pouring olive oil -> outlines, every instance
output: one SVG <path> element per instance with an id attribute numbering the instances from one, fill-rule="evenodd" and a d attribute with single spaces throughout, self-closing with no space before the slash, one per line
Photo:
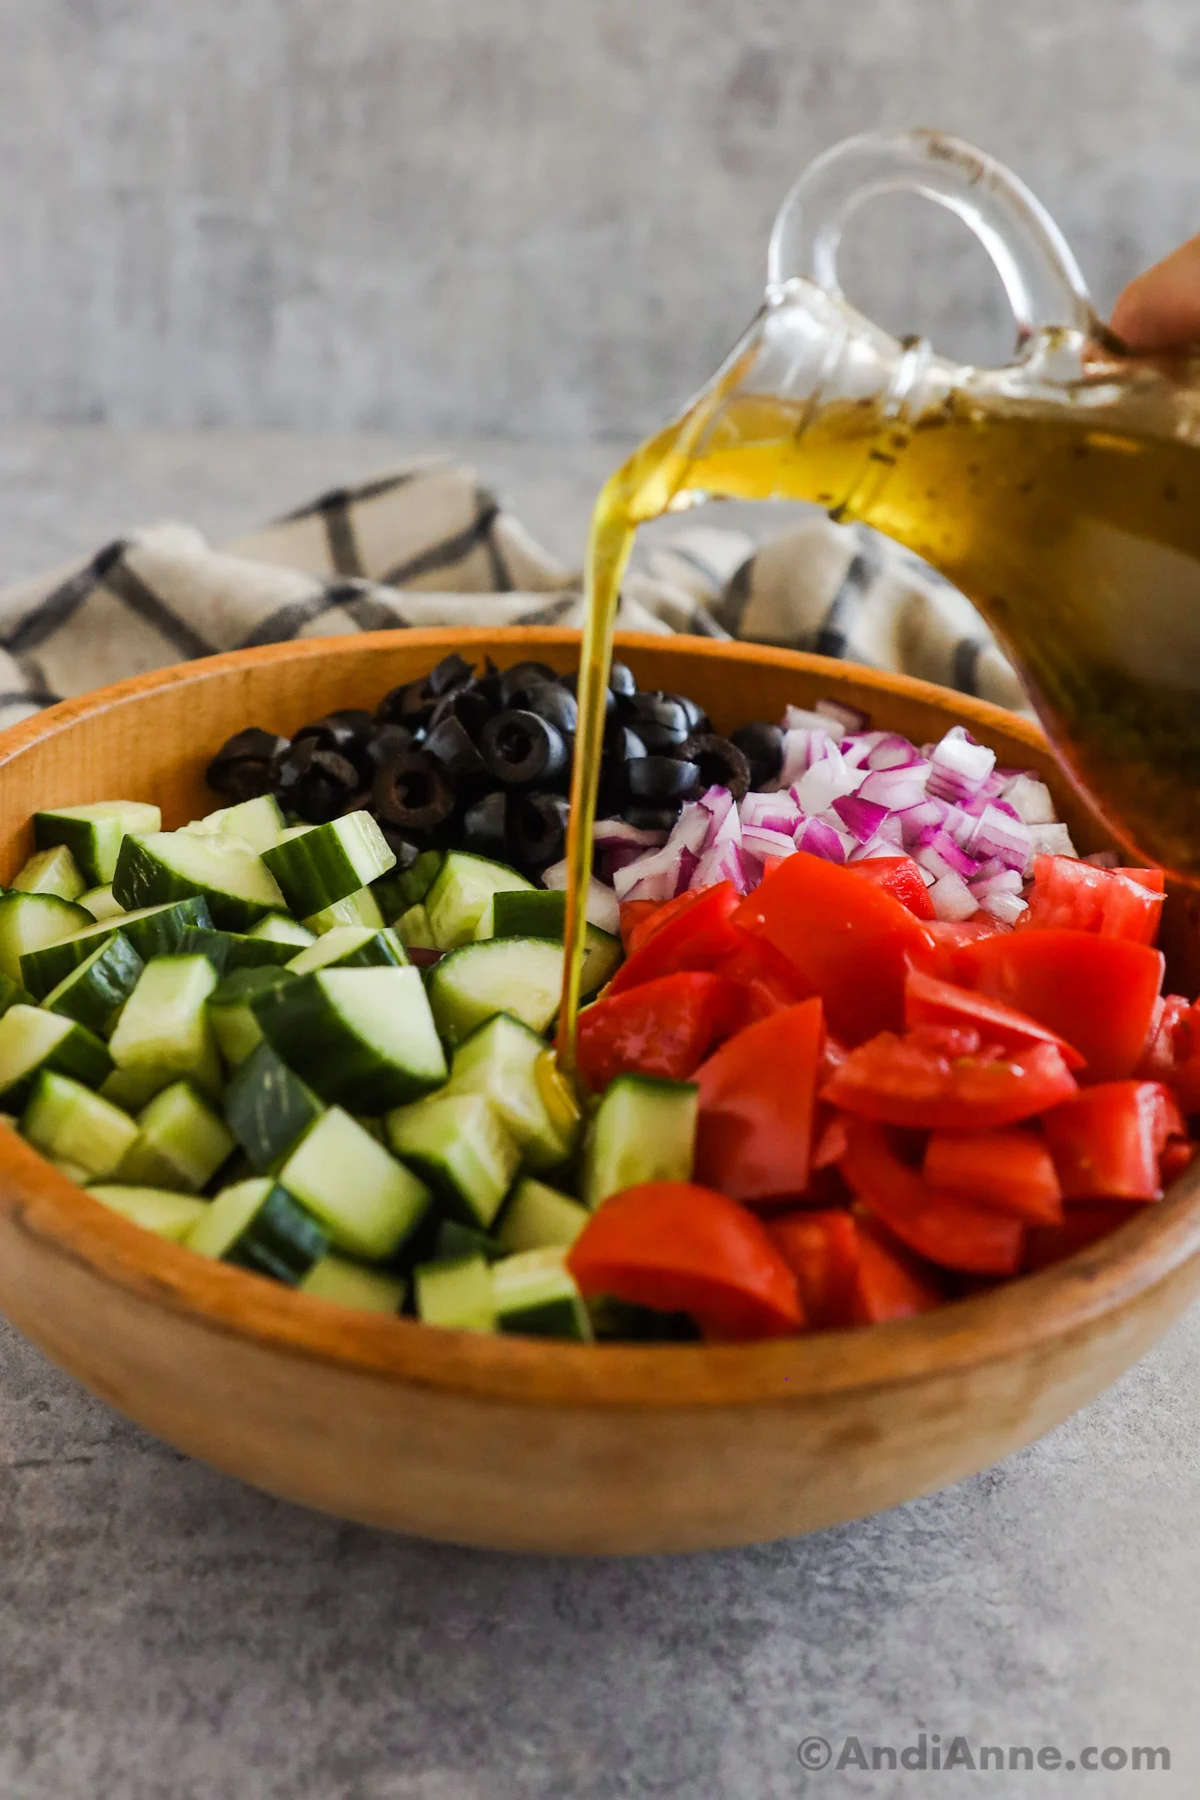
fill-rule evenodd
<path id="1" fill-rule="evenodd" d="M 850 140 L 802 176 L 776 222 L 766 305 L 723 369 L 677 422 L 641 447 L 603 488 L 592 523 L 568 857 L 567 951 L 557 1050 L 560 1068 L 571 1068 L 607 680 L 620 582 L 639 523 L 708 498 L 807 500 L 873 526 L 921 555 L 971 597 L 1019 670 L 1056 750 L 1079 788 L 1128 847 L 1200 886 L 1200 359 L 1146 360 L 1122 355 L 1096 317 L 1070 253 L 1039 205 L 1008 172 L 964 146 L 926 133 L 899 138 Z M 917 341 L 897 342 L 850 309 L 837 287 L 835 261 L 840 226 L 859 199 L 888 187 L 914 187 L 966 218 L 993 254 L 1018 320 L 1018 358 L 995 371 L 957 367 Z"/>

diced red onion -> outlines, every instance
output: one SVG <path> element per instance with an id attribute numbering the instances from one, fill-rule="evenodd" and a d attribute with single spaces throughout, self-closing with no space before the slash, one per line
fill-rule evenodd
<path id="1" fill-rule="evenodd" d="M 1070 837 L 1068 827 L 1060 822 L 1028 826 L 1031 843 L 1031 855 L 1044 854 L 1060 855 L 1077 859 L 1077 853 Z"/>
<path id="2" fill-rule="evenodd" d="M 600 929 L 614 935 L 619 932 L 619 903 L 613 889 L 594 878 L 590 881 L 585 910 L 587 919 Z M 567 883 L 567 864 L 565 859 L 542 872 L 542 879 L 547 889 L 565 890 Z"/>
<path id="3" fill-rule="evenodd" d="M 930 826 L 943 824 L 947 809 L 944 802 L 926 799 L 918 804 L 899 811 L 896 815 L 900 823 L 903 843 L 907 846 L 915 845 L 919 841 L 921 833 Z"/>
<path id="4" fill-rule="evenodd" d="M 1007 893 L 997 893 L 982 901 L 982 910 L 999 923 L 1011 927 L 1028 909 L 1027 902 L 1018 896 Z"/>
<path id="5" fill-rule="evenodd" d="M 995 753 L 985 746 L 974 742 L 963 726 L 954 726 L 930 752 L 931 769 L 928 790 L 932 795 L 956 802 L 971 798 L 978 792 L 995 766 Z"/>
<path id="6" fill-rule="evenodd" d="M 841 724 L 846 732 L 858 732 L 867 728 L 870 719 L 867 714 L 844 703 L 825 699 L 816 701 L 814 709 L 818 714 Z"/>
<path id="7" fill-rule="evenodd" d="M 1015 870 L 1002 870 L 985 878 L 977 876 L 969 883 L 972 892 L 980 904 L 986 899 L 1000 893 L 1020 894 L 1023 884 L 1021 875 Z"/>
<path id="8" fill-rule="evenodd" d="M 807 729 L 799 728 L 784 732 L 782 748 L 782 760 L 780 772 L 772 785 L 778 789 L 786 788 L 799 779 L 822 753 L 825 746 L 834 743 L 831 737 L 823 730 L 818 733 Z"/>
<path id="9" fill-rule="evenodd" d="M 870 769 L 879 771 L 916 765 L 923 761 L 914 746 L 906 738 L 894 733 L 883 733 L 868 755 L 867 764 Z"/>
<path id="10" fill-rule="evenodd" d="M 847 859 L 851 864 L 873 858 L 894 858 L 901 848 L 881 830 L 850 852 Z"/>
<path id="11" fill-rule="evenodd" d="M 882 820 L 878 829 L 877 836 L 893 845 L 896 852 L 902 852 L 904 848 L 902 827 L 900 823 L 900 815 L 896 813 L 889 813 Z"/>
<path id="12" fill-rule="evenodd" d="M 869 755 L 875 746 L 876 735 L 856 735 L 842 739 L 839 748 L 847 767 L 865 769 Z"/>
<path id="13" fill-rule="evenodd" d="M 966 846 L 979 862 L 997 857 L 1007 867 L 1023 871 L 1027 866 L 1031 853 L 1031 836 L 1029 828 L 1018 819 L 1001 810 L 998 804 L 990 802 L 976 824 Z"/>
<path id="14" fill-rule="evenodd" d="M 827 810 L 837 798 L 854 793 L 860 784 L 861 777 L 858 772 L 848 767 L 836 746 L 830 744 L 827 751 L 789 791 L 802 812 L 808 815 L 820 814 Z"/>
<path id="15" fill-rule="evenodd" d="M 675 897 L 677 871 L 675 867 L 641 874 L 623 891 L 618 887 L 617 892 L 620 900 L 648 900 L 661 903 Z M 630 871 L 620 871 L 624 875 Z"/>
<path id="16" fill-rule="evenodd" d="M 676 880 L 675 893 L 676 897 L 688 889 L 695 872 L 701 859 L 697 853 L 685 847 L 680 853 L 679 868 Z"/>
<path id="17" fill-rule="evenodd" d="M 832 803 L 833 810 L 841 820 L 845 827 L 860 844 L 868 841 L 878 830 L 881 822 L 887 815 L 887 807 L 862 799 L 857 795 L 845 795 L 835 799 Z"/>
<path id="18" fill-rule="evenodd" d="M 934 882 L 928 893 L 936 917 L 943 921 L 961 922 L 971 918 L 978 910 L 977 904 L 966 883 L 952 871 L 947 871 Z"/>
<path id="19" fill-rule="evenodd" d="M 407 945 L 406 950 L 408 960 L 415 966 L 419 968 L 431 967 L 437 963 L 445 953 L 432 947 L 413 945 Z"/>
<path id="20" fill-rule="evenodd" d="M 642 847 L 658 847 L 665 843 L 669 834 L 663 831 L 637 828 L 618 818 L 596 820 L 593 833 L 593 842 L 597 848 L 606 848 L 619 844 L 629 844 Z"/>
<path id="21" fill-rule="evenodd" d="M 714 784 L 702 795 L 696 804 L 706 811 L 718 826 L 734 808 L 733 798 L 730 790 L 722 786 Z"/>
<path id="22" fill-rule="evenodd" d="M 858 795 L 862 800 L 880 804 L 890 811 L 904 811 L 924 801 L 929 765 L 917 759 L 909 764 L 875 769 L 867 774 L 858 790 Z"/>
<path id="23" fill-rule="evenodd" d="M 796 845 L 792 837 L 786 833 L 762 827 L 747 826 L 742 829 L 742 847 L 745 853 L 762 861 L 782 858 L 796 853 Z"/>
<path id="24" fill-rule="evenodd" d="M 937 875 L 944 869 L 948 869 L 964 879 L 972 878 L 978 871 L 978 859 L 968 854 L 944 828 L 928 828 L 921 836 L 914 857 L 920 866 L 928 867 Z"/>
<path id="25" fill-rule="evenodd" d="M 786 732 L 802 730 L 816 732 L 823 732 L 836 742 L 846 735 L 847 727 L 831 714 L 817 710 L 808 710 L 790 705 L 786 708 L 781 727 Z"/>
<path id="26" fill-rule="evenodd" d="M 798 849 L 836 863 L 844 863 L 846 859 L 846 849 L 841 834 L 829 823 L 819 818 L 809 818 L 797 830 L 794 840 Z"/>
<path id="27" fill-rule="evenodd" d="M 1057 822 L 1052 795 L 1047 785 L 1033 774 L 1023 772 L 1013 776 L 1005 785 L 1002 797 L 1015 811 L 1028 826 L 1047 825 Z"/>
<path id="28" fill-rule="evenodd" d="M 728 840 L 714 846 L 702 859 L 693 876 L 692 887 L 699 888 L 714 885 L 725 879 L 730 880 L 738 893 L 743 894 L 749 892 L 752 885 L 740 845 Z"/>
<path id="29" fill-rule="evenodd" d="M 1104 869 L 1116 869 L 1120 867 L 1120 862 L 1117 853 L 1112 851 L 1093 852 L 1081 860 L 1093 866 Z"/>

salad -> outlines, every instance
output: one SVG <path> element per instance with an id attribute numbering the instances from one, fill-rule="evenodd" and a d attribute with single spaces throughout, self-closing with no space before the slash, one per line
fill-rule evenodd
<path id="1" fill-rule="evenodd" d="M 1196 1153 L 1187 1120 L 1200 1111 L 1200 1005 L 1163 993 L 1162 872 L 1077 857 L 1037 775 L 1004 768 L 960 726 L 921 748 L 831 703 L 722 736 L 685 696 L 642 695 L 618 666 L 591 896 L 575 1090 L 556 1073 L 548 1046 L 563 973 L 563 831 L 573 732 L 571 687 L 542 664 L 477 674 L 454 657 L 367 712 L 332 714 L 284 740 L 251 726 L 217 752 L 209 776 L 228 805 L 170 832 L 154 807 L 119 799 L 35 814 L 35 853 L 0 899 L 0 1109 L 27 1141 L 113 1211 L 196 1252 L 351 1307 L 413 1314 L 430 1324 L 575 1339 L 742 1341 L 902 1318 L 1071 1255 L 1158 1198 Z"/>

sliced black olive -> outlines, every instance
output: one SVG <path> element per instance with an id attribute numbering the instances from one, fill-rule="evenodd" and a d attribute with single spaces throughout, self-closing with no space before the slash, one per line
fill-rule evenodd
<path id="1" fill-rule="evenodd" d="M 493 711 L 502 709 L 501 691 L 501 674 L 498 667 L 490 657 L 484 657 L 483 673 L 475 680 L 473 691 L 483 695 Z"/>
<path id="2" fill-rule="evenodd" d="M 276 759 L 288 749 L 288 739 L 260 728 L 249 728 L 235 734 L 223 744 L 211 761 L 206 772 L 207 785 L 224 798 L 237 802 L 267 794 L 274 789 Z"/>
<path id="3" fill-rule="evenodd" d="M 476 738 L 496 708 L 477 684 L 450 691 L 438 700 L 430 716 L 428 732 L 432 733 L 443 720 L 450 718 L 457 720 L 472 739 Z"/>
<path id="4" fill-rule="evenodd" d="M 414 734 L 408 727 L 397 724 L 376 726 L 364 752 L 371 769 L 376 770 L 400 752 L 412 748 L 417 741 Z"/>
<path id="5" fill-rule="evenodd" d="M 670 832 L 678 818 L 678 808 L 672 807 L 657 808 L 652 806 L 636 805 L 627 805 L 621 815 L 626 822 L 637 829 Z"/>
<path id="6" fill-rule="evenodd" d="M 501 674 L 499 686 L 501 705 L 506 709 L 524 706 L 524 697 L 531 688 L 548 683 L 557 685 L 559 678 L 557 674 L 546 662 L 524 660 L 513 665 Z"/>
<path id="7" fill-rule="evenodd" d="M 737 728 L 730 735 L 730 741 L 748 760 L 750 785 L 757 792 L 779 776 L 783 761 L 783 731 L 779 726 L 763 722 L 754 722 Z"/>
<path id="8" fill-rule="evenodd" d="M 499 780 L 511 786 L 552 785 L 565 779 L 569 762 L 568 750 L 562 735 L 553 725 L 537 715 L 523 710 L 507 710 L 490 720 L 481 734 L 479 747 L 488 770 Z"/>
<path id="9" fill-rule="evenodd" d="M 412 866 L 421 852 L 421 845 L 415 842 L 398 828 L 387 821 L 377 819 L 380 831 L 396 858 L 396 862 L 390 873 L 400 873 Z"/>
<path id="10" fill-rule="evenodd" d="M 647 756 L 647 747 L 641 736 L 630 727 L 618 721 L 610 721 L 604 736 L 603 753 L 605 758 L 615 764 Z"/>
<path id="11" fill-rule="evenodd" d="M 654 755 L 626 761 L 623 771 L 628 796 L 635 802 L 661 806 L 681 803 L 695 797 L 700 785 L 700 770 L 695 762 Z"/>
<path id="12" fill-rule="evenodd" d="M 566 693 L 578 702 L 578 679 L 577 672 L 573 672 L 560 678 L 560 684 Z M 604 689 L 606 717 L 610 723 L 614 714 L 617 710 L 618 704 L 617 696 L 610 685 Z"/>
<path id="13" fill-rule="evenodd" d="M 694 700 L 688 696 L 680 694 L 666 696 L 676 701 L 683 709 L 688 720 L 690 733 L 694 735 L 711 730 L 710 722 L 708 717 Z"/>
<path id="14" fill-rule="evenodd" d="M 541 682 L 530 687 L 521 701 L 522 710 L 532 712 L 551 723 L 566 737 L 573 736 L 576 730 L 578 709 L 575 697 L 560 685 Z"/>
<path id="15" fill-rule="evenodd" d="M 454 689 L 461 688 L 472 681 L 474 674 L 473 666 L 457 653 L 450 653 L 433 668 L 425 679 L 425 684 L 429 694 L 435 699 L 440 698 Z"/>
<path id="16" fill-rule="evenodd" d="M 340 815 L 361 789 L 361 779 L 355 764 L 336 751 L 323 748 L 314 738 L 305 738 L 291 746 L 275 763 L 275 791 L 281 805 L 307 823 L 325 823 Z"/>
<path id="17" fill-rule="evenodd" d="M 532 870 L 540 870 L 562 860 L 565 850 L 570 807 L 567 800 L 560 795 L 542 792 L 513 795 L 509 821 L 509 849 L 519 865 Z"/>
<path id="18" fill-rule="evenodd" d="M 334 749 L 344 754 L 350 749 L 363 745 L 372 736 L 375 726 L 371 713 L 355 709 L 347 709 L 328 714 L 301 726 L 294 735 L 293 742 L 310 737 L 316 739 L 321 748 Z"/>
<path id="19" fill-rule="evenodd" d="M 611 663 L 608 685 L 613 694 L 620 697 L 629 697 L 636 693 L 637 685 L 632 672 L 627 665 L 615 660 Z"/>
<path id="20" fill-rule="evenodd" d="M 442 766 L 450 776 L 460 781 L 483 775 L 485 768 L 483 760 L 462 722 L 452 716 L 447 716 L 429 730 L 422 746 L 423 752 Z"/>
<path id="21" fill-rule="evenodd" d="M 688 738 L 682 753 L 698 770 L 698 785 L 701 792 L 716 784 L 728 788 L 735 802 L 740 802 L 749 790 L 751 783 L 751 764 L 745 752 L 728 739 L 709 733 L 700 733 Z"/>
<path id="22" fill-rule="evenodd" d="M 380 820 L 397 826 L 410 833 L 430 832 L 444 823 L 454 811 L 457 796 L 454 782 L 435 760 L 416 749 L 401 752 L 377 772 L 372 790 L 372 808 Z"/>
<path id="23" fill-rule="evenodd" d="M 675 697 L 659 692 L 637 692 L 622 702 L 622 714 L 642 739 L 649 754 L 667 754 L 684 743 L 690 733 L 687 712 Z"/>
<path id="24" fill-rule="evenodd" d="M 470 852 L 497 860 L 503 860 L 508 852 L 508 839 L 507 826 L 510 797 L 506 790 L 498 790 L 485 795 L 468 808 L 462 819 L 462 847 Z"/>

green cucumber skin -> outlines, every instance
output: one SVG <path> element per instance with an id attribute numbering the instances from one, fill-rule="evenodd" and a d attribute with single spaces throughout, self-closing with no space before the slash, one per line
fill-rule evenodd
<path id="1" fill-rule="evenodd" d="M 99 1088 L 114 1067 L 113 1058 L 104 1042 L 75 1021 L 69 1021 L 69 1027 L 43 1060 L 0 1090 L 0 1099 L 6 1112 L 18 1112 L 23 1108 L 43 1071 L 64 1075 L 93 1090 Z M 18 1021 L 24 1011 L 41 1011 L 33 1008 L 22 1008 L 19 1003 L 8 1010 L 0 1022 L 0 1030 L 11 1021 Z"/>
<path id="2" fill-rule="evenodd" d="M 182 933 L 190 926 L 207 927 L 212 923 L 205 901 L 195 895 L 138 919 L 126 913 L 99 923 L 93 920 L 78 933 L 24 954 L 21 960 L 22 976 L 30 992 L 42 999 L 119 929 L 145 963 L 157 957 L 177 954 Z"/>
<path id="3" fill-rule="evenodd" d="M 164 866 L 136 837 L 128 836 L 122 842 L 112 880 L 113 896 L 127 911 L 194 898 L 204 899 L 210 916 L 210 923 L 230 932 L 243 932 L 268 913 L 279 908 L 277 900 L 247 898 L 218 891 Z M 214 835 L 213 843 L 220 842 L 219 835 Z"/>
<path id="4" fill-rule="evenodd" d="M 144 966 L 142 959 L 126 937 L 118 930 L 92 956 L 87 964 L 82 964 L 46 996 L 42 1003 L 45 1009 L 73 1018 L 100 1037 L 107 1035 L 120 1009 L 135 986 Z"/>
<path id="5" fill-rule="evenodd" d="M 403 944 L 394 931 L 388 927 L 375 931 L 364 941 L 340 954 L 328 954 L 331 947 L 329 941 L 336 931 L 355 928 L 335 928 L 298 951 L 294 951 L 286 965 L 294 974 L 303 974 L 317 968 L 346 967 L 389 967 L 407 966 L 410 960 Z"/>
<path id="6" fill-rule="evenodd" d="M 389 871 L 396 859 L 373 816 L 363 810 L 322 825 L 315 825 L 261 853 L 263 862 L 275 879 L 291 912 L 303 918 L 319 912 L 363 888 Z"/>
<path id="7" fill-rule="evenodd" d="M 219 976 L 242 968 L 283 967 L 296 953 L 296 946 L 246 934 L 226 932 L 213 928 L 192 928 L 183 933 L 175 954 L 203 954 L 211 961 Z"/>
<path id="8" fill-rule="evenodd" d="M 329 1250 L 329 1239 L 322 1227 L 283 1187 L 275 1184 L 253 1218 L 223 1259 L 229 1264 L 296 1287 Z"/>
<path id="9" fill-rule="evenodd" d="M 268 991 L 252 1000 L 252 1008 L 265 1037 L 303 1080 L 326 1102 L 372 1116 L 425 1095 L 444 1083 L 447 1073 L 445 1063 L 423 1075 L 395 1066 L 379 1069 L 377 1054 L 363 1044 L 322 996 L 319 986 L 324 971 L 314 971 Z M 416 994 L 423 993 L 417 978 Z M 314 1030 L 314 1019 L 322 1020 Z"/>
<path id="10" fill-rule="evenodd" d="M 33 815 L 34 842 L 40 851 L 62 845 L 70 851 L 87 887 L 104 885 L 111 882 L 120 844 L 129 829 L 144 831 L 157 830 L 162 821 L 158 808 L 135 802 L 113 802 L 116 812 L 92 819 L 67 816 L 72 809 L 39 811 Z"/>
<path id="11" fill-rule="evenodd" d="M 50 895 L 11 891 L 0 895 L 0 971 L 11 980 L 29 988 L 29 982 L 21 966 L 25 957 L 95 923 L 86 908 Z"/>
<path id="12" fill-rule="evenodd" d="M 272 1046 L 264 1042 L 253 1051 L 231 1080 L 223 1097 L 226 1123 L 257 1174 L 266 1174 L 293 1146 L 323 1111 L 320 1101 L 288 1067 Z"/>
<path id="13" fill-rule="evenodd" d="M 407 870 L 387 876 L 384 880 L 394 880 L 402 900 L 401 911 L 423 902 L 440 871 L 445 858 L 445 853 L 437 850 L 428 850 L 421 853 Z"/>
<path id="14" fill-rule="evenodd" d="M 427 990 L 440 1036 L 447 1045 L 455 1048 L 496 1015 L 507 1012 L 519 1022 L 540 1033 L 546 1030 L 556 1010 L 561 986 L 563 951 L 562 943 L 546 939 L 495 938 L 467 944 L 443 956 L 428 972 Z M 545 992 L 535 992 L 529 981 L 517 975 L 505 976 L 503 991 L 486 1000 L 479 999 L 479 989 L 492 984 L 485 978 L 492 960 L 523 947 L 536 959 Z"/>

